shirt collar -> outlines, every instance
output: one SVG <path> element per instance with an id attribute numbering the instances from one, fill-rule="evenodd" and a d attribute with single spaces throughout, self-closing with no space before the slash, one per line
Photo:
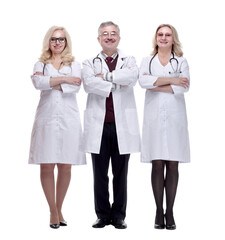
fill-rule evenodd
<path id="1" fill-rule="evenodd" d="M 117 52 L 111 56 L 113 59 L 112 61 L 114 61 L 118 54 L 118 52 Z M 104 60 L 106 60 L 107 56 L 108 57 L 105 53 L 101 52 L 101 54 Z"/>

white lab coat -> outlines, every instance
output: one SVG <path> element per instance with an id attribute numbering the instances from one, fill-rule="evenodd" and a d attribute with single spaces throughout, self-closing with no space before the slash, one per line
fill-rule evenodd
<path id="1" fill-rule="evenodd" d="M 29 163 L 33 164 L 50 163 L 58 163 L 78 165 L 86 163 L 85 153 L 82 150 L 82 132 L 79 111 L 76 99 L 76 94 L 80 88 L 79 86 L 67 84 L 61 84 L 62 91 L 57 90 L 50 88 L 50 77 L 67 76 L 72 76 L 81 77 L 81 70 L 79 62 L 73 62 L 71 66 L 65 66 L 59 71 L 54 68 L 52 64 L 46 64 L 44 72 L 44 76 L 36 75 L 32 75 L 32 80 L 36 89 L 41 90 L 39 105 L 38 105 L 32 132 L 29 159 Z M 34 67 L 34 72 L 43 72 L 44 63 L 40 62 L 37 62 Z"/>
<path id="2" fill-rule="evenodd" d="M 154 92 L 146 90 L 144 111 L 144 115 L 142 136 L 141 159 L 142 162 L 150 162 L 157 159 L 173 161 L 186 162 L 190 162 L 190 154 L 189 141 L 188 128 L 184 95 L 188 90 L 180 86 L 171 85 L 174 93 Z M 158 55 L 156 55 L 151 64 L 151 69 L 152 75 L 149 75 L 149 64 L 152 57 L 147 57 L 143 59 L 140 68 L 139 82 L 142 88 L 149 89 L 155 88 L 154 83 L 158 77 L 187 77 L 190 81 L 188 62 L 182 57 L 174 56 L 178 61 L 178 73 L 175 73 L 169 62 L 165 67 L 159 61 Z M 175 70 L 176 70 L 177 65 L 174 59 L 172 63 Z M 173 74 L 169 74 L 170 71 Z"/>
<path id="3" fill-rule="evenodd" d="M 118 49 L 118 54 L 119 54 L 116 68 L 113 72 L 113 82 L 120 85 L 124 85 L 125 86 L 112 92 L 113 101 L 118 144 L 120 154 L 127 154 L 136 152 L 140 152 L 140 137 L 138 119 L 135 100 L 133 91 L 133 87 L 136 83 L 138 78 L 138 68 L 134 57 L 125 55 Z M 106 99 L 110 94 L 112 83 L 95 76 L 100 73 L 105 73 L 110 72 L 107 65 L 101 54 L 97 55 L 102 59 L 102 63 L 97 59 L 95 59 L 93 64 L 93 58 L 84 61 L 82 75 L 84 83 L 84 88 L 88 95 L 86 107 L 84 114 L 84 141 L 85 151 L 91 153 L 100 153 L 100 148 L 106 109 Z"/>

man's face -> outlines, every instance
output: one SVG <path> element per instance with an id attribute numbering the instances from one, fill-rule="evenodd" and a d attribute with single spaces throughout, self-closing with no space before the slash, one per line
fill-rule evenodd
<path id="1" fill-rule="evenodd" d="M 118 33 L 118 29 L 113 25 L 111 25 L 101 28 L 100 33 L 100 37 L 99 35 L 98 40 L 101 46 L 102 46 L 103 52 L 115 52 L 117 51 L 117 47 L 120 41 L 120 37 Z"/>

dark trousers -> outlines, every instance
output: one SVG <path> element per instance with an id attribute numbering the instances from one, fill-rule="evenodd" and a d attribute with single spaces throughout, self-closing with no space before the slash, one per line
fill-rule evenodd
<path id="1" fill-rule="evenodd" d="M 91 154 L 92 158 L 94 178 L 94 187 L 95 209 L 98 218 L 105 219 L 116 219 L 114 218 L 124 219 L 126 215 L 127 195 L 127 181 L 128 165 L 130 154 L 120 155 L 118 147 L 116 128 L 115 123 L 104 123 L 100 152 L 100 154 Z M 109 194 L 108 185 L 109 183 L 108 172 L 110 157 L 111 159 L 113 178 L 113 202 L 112 207 L 109 201 Z"/>

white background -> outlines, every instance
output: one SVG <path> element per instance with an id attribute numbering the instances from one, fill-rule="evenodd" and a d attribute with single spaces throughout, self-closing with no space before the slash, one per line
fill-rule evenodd
<path id="1" fill-rule="evenodd" d="M 1 70 L 0 81 L 0 104 L 1 118 L 0 130 L 1 152 L 0 177 L 0 239 L 22 238 L 27 239 L 92 239 L 96 240 L 115 239 L 119 240 L 131 238 L 136 239 L 177 239 L 188 240 L 208 237 L 222 239 L 225 210 L 224 206 L 224 150 L 225 118 L 223 113 L 225 108 L 224 91 L 225 86 L 224 71 L 225 65 L 224 52 L 224 8 L 221 0 L 207 1 L 199 0 L 193 1 L 163 0 L 159 1 L 141 0 L 136 1 L 120 0 L 88 0 L 56 0 L 52 1 L 42 0 L 35 1 L 29 0 L 10 0 L 0 5 L 0 66 Z M 49 210 L 39 181 L 39 166 L 27 165 L 29 150 L 30 136 L 36 109 L 39 99 L 39 91 L 35 90 L 30 79 L 34 65 L 41 53 L 43 38 L 48 29 L 53 25 L 65 26 L 71 36 L 73 44 L 73 53 L 79 62 L 96 55 L 101 49 L 97 41 L 97 29 L 101 22 L 111 20 L 120 25 L 121 33 L 120 49 L 127 53 L 135 56 L 139 66 L 142 58 L 150 54 L 152 47 L 152 39 L 156 28 L 162 23 L 170 23 L 177 29 L 184 53 L 190 65 L 191 83 L 191 90 L 185 95 L 188 115 L 191 150 L 191 164 L 180 164 L 180 178 L 174 212 L 177 227 L 176 231 L 154 230 L 155 206 L 150 182 L 151 164 L 140 164 L 140 154 L 133 154 L 130 160 L 128 180 L 128 201 L 126 221 L 128 225 L 127 230 L 118 230 L 111 226 L 101 229 L 94 229 L 90 226 L 96 219 L 94 208 L 92 170 L 90 155 L 87 156 L 88 165 L 73 167 L 71 184 L 65 200 L 63 211 L 65 218 L 68 222 L 68 227 L 55 230 L 49 229 Z M 143 107 L 145 91 L 137 84 L 135 90 L 140 124 L 142 128 Z M 82 88 L 78 95 L 78 100 L 82 122 L 86 99 L 86 94 Z"/>

